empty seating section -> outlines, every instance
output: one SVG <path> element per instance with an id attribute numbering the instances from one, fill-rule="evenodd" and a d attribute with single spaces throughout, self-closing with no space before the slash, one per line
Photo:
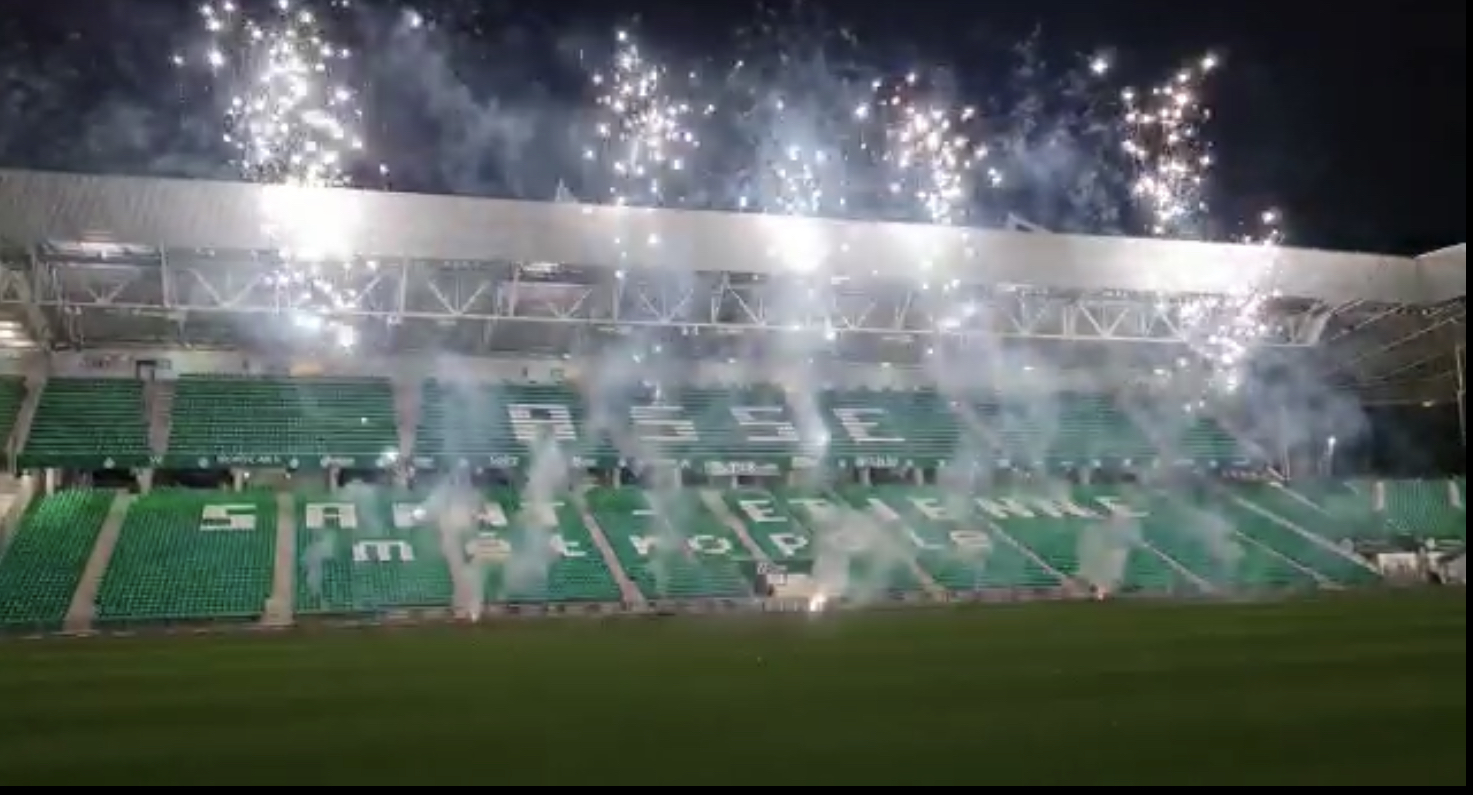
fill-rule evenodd
<path id="1" fill-rule="evenodd" d="M 253 490 L 237 493 L 160 490 L 138 498 L 130 507 L 99 590 L 97 615 L 98 621 L 169 620 L 200 618 L 253 618 L 260 615 L 271 590 L 276 528 L 276 507 L 273 493 Z"/>
<path id="2" fill-rule="evenodd" d="M 20 409 L 26 395 L 26 385 L 22 378 L 14 376 L 0 376 L 0 442 L 8 442 L 11 438 Z"/>
<path id="3" fill-rule="evenodd" d="M 1317 517 L 1304 517 L 1304 511 L 1285 506 L 1286 496 L 1277 486 L 1254 485 L 1232 489 L 1220 504 L 1220 512 L 1235 525 L 1242 534 L 1281 553 L 1286 557 L 1320 574 L 1336 584 L 1349 585 L 1368 583 L 1380 579 L 1376 574 L 1345 551 L 1336 547 L 1323 537 L 1315 538 L 1310 529 L 1294 520 L 1290 515 L 1319 520 L 1309 527 L 1321 526 L 1325 517 L 1322 513 Z"/>
<path id="4" fill-rule="evenodd" d="M 953 458 L 959 452 L 968 452 L 962 439 L 968 439 L 972 449 L 982 449 L 977 438 L 965 436 L 958 417 L 944 397 L 933 391 L 862 391 L 824 392 L 817 401 L 828 423 L 829 444 L 827 453 L 830 459 L 852 462 L 868 459 L 895 459 L 901 464 L 930 465 Z M 894 464 L 885 460 L 879 465 L 886 466 Z"/>
<path id="5" fill-rule="evenodd" d="M 1380 518 L 1372 514 L 1368 505 L 1362 505 L 1360 518 L 1336 517 L 1307 497 L 1272 484 L 1235 486 L 1228 493 L 1269 512 L 1282 523 L 1236 506 L 1233 513 L 1249 520 L 1242 524 L 1243 531 L 1340 584 L 1369 583 L 1380 578 L 1374 571 L 1336 542 L 1349 528 L 1378 526 Z"/>
<path id="6" fill-rule="evenodd" d="M 361 611 L 369 612 L 414 608 L 450 608 L 454 603 L 454 585 L 440 530 L 421 506 L 424 498 L 406 493 L 355 486 L 338 495 L 297 495 L 297 573 L 296 606 L 298 613 Z"/>
<path id="7" fill-rule="evenodd" d="M 1291 487 L 1295 493 L 1311 503 L 1329 519 L 1315 526 L 1317 532 L 1334 541 L 1347 541 L 1355 539 L 1379 539 L 1393 537 L 1397 532 L 1387 520 L 1384 511 L 1377 511 L 1374 502 L 1374 482 L 1313 482 L 1295 483 Z M 1292 500 L 1294 495 L 1286 495 Z"/>
<path id="8" fill-rule="evenodd" d="M 1143 461 L 1160 455 L 1146 437 L 1108 397 L 1070 393 L 1057 395 L 1039 394 L 1030 398 L 990 398 L 972 402 L 976 420 L 994 438 L 1001 457 L 1020 462 L 1085 462 L 1101 459 L 1129 459 Z"/>
<path id="9" fill-rule="evenodd" d="M 830 459 L 850 465 L 930 465 L 955 459 L 1082 463 L 1106 459 L 1144 461 L 1160 458 L 1228 460 L 1242 457 L 1235 441 L 1212 421 L 1192 415 L 1171 414 L 1168 434 L 1152 414 L 1154 434 L 1148 434 L 1109 396 L 1081 394 L 1043 395 L 1025 400 L 988 397 L 950 397 L 931 390 L 825 390 L 815 395 L 785 394 L 780 386 L 730 388 L 637 386 L 623 393 L 600 393 L 600 406 L 586 405 L 578 390 L 569 385 L 489 385 L 431 381 L 424 383 L 415 455 L 427 459 L 466 459 L 469 464 L 509 456 L 527 456 L 537 439 L 556 438 L 566 454 L 602 459 L 650 457 L 687 461 L 785 465 L 822 448 Z"/>
<path id="10" fill-rule="evenodd" d="M 490 493 L 486 499 L 501 510 L 484 512 L 480 529 L 468 548 L 473 574 L 481 577 L 483 597 L 490 602 L 535 603 L 566 602 L 614 602 L 620 600 L 620 592 L 589 531 L 583 525 L 577 509 L 565 495 L 527 505 L 520 494 L 507 488 Z"/>
<path id="11" fill-rule="evenodd" d="M 359 466 L 372 466 L 384 453 L 398 447 L 392 386 L 387 379 L 363 378 L 294 378 L 183 376 L 178 380 L 173 404 L 169 453 L 182 458 L 271 463 L 289 463 L 291 459 L 350 458 Z"/>
<path id="12" fill-rule="evenodd" d="M 1433 538 L 1441 540 L 1466 540 L 1466 509 L 1453 504 L 1454 493 L 1447 481 L 1405 480 L 1407 481 L 1385 481 L 1385 510 L 1390 522 L 1397 530 L 1422 538 Z"/>
<path id="13" fill-rule="evenodd" d="M 507 385 L 501 389 L 505 404 L 504 419 L 506 432 L 520 451 L 531 455 L 545 441 L 556 441 L 567 454 L 608 459 L 617 454 L 609 435 L 597 426 L 605 422 L 627 428 L 627 423 L 619 423 L 617 417 L 598 417 L 590 415 L 577 390 L 569 385 Z"/>
<path id="14" fill-rule="evenodd" d="M 1143 540 L 1213 586 L 1234 589 L 1309 588 L 1316 584 L 1314 577 L 1273 549 L 1249 539 L 1229 516 L 1221 504 L 1208 497 L 1180 491 L 1162 492 L 1140 490 L 1127 498 L 1134 511 L 1144 514 L 1140 526 Z"/>
<path id="15" fill-rule="evenodd" d="M 860 598 L 915 593 L 935 585 L 947 590 L 1050 589 L 1077 582 L 1124 590 L 1275 589 L 1370 583 L 1380 576 L 1350 550 L 1349 541 L 1412 536 L 1462 543 L 1466 534 L 1463 480 L 1170 486 L 1014 480 L 976 489 L 907 485 L 714 488 L 594 487 L 577 496 L 563 486 L 534 501 L 525 488 L 429 493 L 354 484 L 336 493 L 295 496 L 295 610 L 303 614 L 459 607 L 472 603 L 603 603 L 623 598 L 602 540 L 623 572 L 649 600 L 751 597 L 755 564 L 764 560 L 808 573 L 825 594 Z M 424 382 L 412 458 L 425 468 L 455 463 L 528 471 L 546 439 L 562 454 L 598 460 L 654 457 L 702 465 L 774 465 L 772 475 L 818 450 L 838 467 L 900 468 L 958 461 L 1075 464 L 1183 458 L 1227 462 L 1242 457 L 1238 443 L 1216 423 L 1190 412 L 1154 413 L 1108 396 L 1066 393 L 1031 400 L 923 391 L 826 390 L 811 396 L 785 394 L 780 386 L 639 388 L 587 402 L 572 385 L 495 385 Z M 104 623 L 260 617 L 272 593 L 278 521 L 275 494 L 157 490 L 133 501 L 98 589 L 97 620 Z M 190 463 L 278 465 L 294 459 L 347 458 L 370 467 L 399 445 L 393 387 L 387 379 L 188 376 L 176 382 L 168 455 Z M 0 623 L 50 627 L 63 621 L 114 495 L 104 491 L 66 490 L 32 501 L 0 559 Z M 144 384 L 138 380 L 54 378 L 44 388 L 20 463 L 45 466 L 147 466 L 149 454 Z M 27 391 L 20 378 L 0 377 L 0 431 L 9 432 Z M 708 474 L 769 474 L 765 471 L 711 469 Z M 598 527 L 584 525 L 582 501 Z"/>
<path id="16" fill-rule="evenodd" d="M 143 382 L 130 379 L 52 378 L 47 383 L 41 396 L 21 459 L 21 465 L 91 468 L 108 461 L 119 467 L 144 465 L 150 456 L 143 395 Z"/>
<path id="17" fill-rule="evenodd" d="M 921 587 L 911 568 L 911 557 L 905 552 L 904 538 L 860 508 L 848 504 L 841 496 L 827 492 L 745 489 L 724 494 L 727 510 L 740 522 L 757 548 L 774 564 L 808 570 L 826 595 L 862 598 L 919 591 Z"/>
<path id="18" fill-rule="evenodd" d="M 1179 457 L 1184 459 L 1222 461 L 1242 459 L 1245 454 L 1244 447 L 1219 424 L 1207 418 L 1197 418 L 1182 431 L 1176 445 Z"/>
<path id="19" fill-rule="evenodd" d="M 1079 582 L 1112 591 L 1120 588 L 1180 591 L 1192 588 L 1145 537 L 1141 525 L 1148 517 L 1117 492 L 1099 492 L 1086 489 L 1019 489 L 997 495 L 983 495 L 971 510 L 1008 539 L 1027 548 L 1052 569 Z"/>
<path id="20" fill-rule="evenodd" d="M 636 488 L 595 488 L 585 495 L 591 513 L 613 548 L 619 564 L 648 599 L 678 599 L 751 596 L 753 587 L 740 571 L 739 562 L 752 559 L 739 538 L 704 508 L 698 496 L 685 490 L 679 493 L 649 492 Z"/>
<path id="21" fill-rule="evenodd" d="M 49 627 L 61 624 L 114 498 L 112 491 L 69 490 L 34 499 L 8 546 L 0 555 L 0 623 Z"/>
<path id="22" fill-rule="evenodd" d="M 688 388 L 677 391 L 675 399 L 698 432 L 700 438 L 677 448 L 682 455 L 705 460 L 785 463 L 796 453 L 801 453 L 805 437 L 810 444 L 829 432 L 817 417 L 797 418 L 780 390 L 768 388 L 724 389 Z"/>
<path id="23" fill-rule="evenodd" d="M 641 387 L 612 398 L 607 413 L 593 412 L 587 415 L 593 426 L 586 431 L 596 452 L 605 457 L 656 457 L 669 460 L 765 463 L 785 463 L 801 450 L 803 422 L 795 420 L 782 394 L 773 388 L 729 389 L 686 387 L 655 390 Z M 810 436 L 822 437 L 828 432 L 816 415 L 807 423 L 813 427 Z M 578 415 L 590 412 L 579 405 Z"/>
<path id="24" fill-rule="evenodd" d="M 431 380 L 423 384 L 414 456 L 439 461 L 518 455 L 522 451 L 511 426 L 502 388 L 485 384 L 464 384 Z"/>

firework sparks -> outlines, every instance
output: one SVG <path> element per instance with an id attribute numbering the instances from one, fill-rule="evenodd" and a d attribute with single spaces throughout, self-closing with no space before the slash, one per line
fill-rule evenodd
<path id="1" fill-rule="evenodd" d="M 287 0 L 277 0 L 272 19 L 263 23 L 250 19 L 231 1 L 202 6 L 200 12 L 209 40 L 203 59 L 211 71 L 234 90 L 227 107 L 225 141 L 235 150 L 240 173 L 253 181 L 314 187 L 334 187 L 347 183 L 347 162 L 365 146 L 355 131 L 363 119 L 354 92 L 332 79 L 338 64 L 351 58 L 350 52 L 325 41 L 317 14 L 307 9 L 297 9 Z M 175 62 L 183 66 L 182 55 Z"/>
<path id="2" fill-rule="evenodd" d="M 1171 79 L 1143 93 L 1129 88 L 1122 93 L 1124 148 L 1136 171 L 1133 193 L 1148 215 L 1148 231 L 1155 236 L 1193 236 L 1198 234 L 1206 209 L 1203 193 L 1205 178 L 1213 163 L 1210 146 L 1202 130 L 1213 114 L 1203 98 L 1204 81 L 1218 68 L 1218 60 L 1209 53 L 1190 66 L 1178 70 Z"/>
<path id="3" fill-rule="evenodd" d="M 225 110 L 224 142 L 235 151 L 235 165 L 244 179 L 278 187 L 268 192 L 262 210 L 263 226 L 278 246 L 278 262 L 271 278 L 286 304 L 298 311 L 297 324 L 307 330 L 322 330 L 346 347 L 356 340 L 355 330 L 333 316 L 355 308 L 360 297 L 351 285 L 356 279 L 344 221 L 305 199 L 304 191 L 347 185 L 350 162 L 361 157 L 365 144 L 357 132 L 363 118 L 354 92 L 334 78 L 351 54 L 348 49 L 333 45 L 324 34 L 320 16 L 287 0 L 277 0 L 268 19 L 254 20 L 233 2 L 206 3 L 199 10 L 207 38 L 201 59 L 215 81 L 232 92 Z M 187 57 L 176 55 L 173 63 L 181 67 L 190 65 Z M 346 9 L 346 0 L 339 0 L 333 6 Z"/>
<path id="4" fill-rule="evenodd" d="M 595 130 L 601 146 L 585 149 L 585 160 L 606 160 L 615 182 L 609 188 L 609 201 L 615 205 L 642 204 L 658 206 L 671 199 L 665 180 L 672 174 L 687 169 L 689 155 L 701 146 L 691 121 L 696 114 L 691 103 L 670 94 L 671 77 L 664 66 L 646 59 L 634 38 L 624 30 L 616 32 L 616 49 L 610 70 L 593 74 L 592 81 L 597 94 L 595 102 L 602 116 Z M 714 112 L 714 106 L 707 105 L 702 111 L 706 115 Z"/>
<path id="5" fill-rule="evenodd" d="M 1256 224 L 1251 230 L 1240 235 L 1237 242 L 1248 245 L 1278 246 L 1283 244 L 1286 238 L 1282 215 L 1278 210 L 1269 209 L 1260 213 Z"/>
<path id="6" fill-rule="evenodd" d="M 886 146 L 881 158 L 891 176 L 885 188 L 892 196 L 911 199 L 928 222 L 949 225 L 962 221 L 972 198 L 972 179 L 979 169 L 985 169 L 987 182 L 995 187 L 1001 180 L 1001 174 L 985 165 L 989 150 L 970 129 L 977 125 L 979 118 L 976 108 L 955 106 L 923 96 L 916 73 L 910 73 L 903 80 L 875 82 L 876 100 L 871 104 L 858 107 L 855 116 L 862 121 L 874 115 L 884 124 Z"/>

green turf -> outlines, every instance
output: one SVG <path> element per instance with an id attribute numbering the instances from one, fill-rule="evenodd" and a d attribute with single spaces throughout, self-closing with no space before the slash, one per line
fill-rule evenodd
<path id="1" fill-rule="evenodd" d="M 771 618 L 529 622 L 495 627 L 323 632 L 319 634 L 31 641 L 0 644 L 0 780 L 5 787 L 32 784 L 156 785 L 865 784 L 1184 784 L 1466 784 L 1465 596 L 1451 589 L 1432 593 L 1353 596 L 1264 605 L 1046 604 L 828 616 L 817 622 Z"/>

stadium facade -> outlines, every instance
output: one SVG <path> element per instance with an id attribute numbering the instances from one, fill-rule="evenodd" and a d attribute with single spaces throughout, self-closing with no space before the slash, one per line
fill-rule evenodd
<path id="1" fill-rule="evenodd" d="M 992 597 L 1113 591 L 1192 593 L 1363 585 L 1410 570 L 1443 575 L 1460 556 L 1466 525 L 1462 480 L 1319 480 L 1335 426 L 1304 430 L 1305 413 L 1347 392 L 1363 400 L 1462 401 L 1465 249 L 1409 258 L 1191 243 L 10 171 L 0 173 L 4 332 L 14 353 L 0 388 L 11 466 L 0 582 L 0 622 L 42 627 L 232 617 L 284 622 L 303 614 L 426 610 L 474 614 L 499 605 L 747 604 L 769 592 L 792 600 Z M 1279 370 L 1298 374 L 1295 407 L 1216 385 L 1195 354 L 1230 334 L 1251 301 L 1254 339 L 1240 341 Z"/>

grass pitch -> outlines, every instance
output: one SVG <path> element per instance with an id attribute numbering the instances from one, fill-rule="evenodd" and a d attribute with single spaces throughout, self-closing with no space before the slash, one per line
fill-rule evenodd
<path id="1" fill-rule="evenodd" d="M 1464 591 L 1358 595 L 1259 605 L 1110 603 L 988 606 L 820 617 L 588 622 L 547 620 L 496 626 L 245 636 L 23 641 L 0 644 L 0 786 L 75 785 L 785 785 L 1466 784 L 1466 652 Z"/>

